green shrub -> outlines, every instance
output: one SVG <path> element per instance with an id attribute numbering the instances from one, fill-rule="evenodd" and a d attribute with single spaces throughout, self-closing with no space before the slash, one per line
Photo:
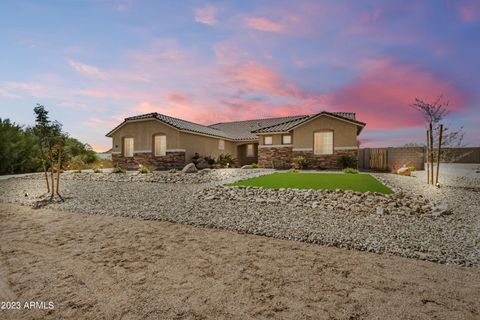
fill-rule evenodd
<path id="1" fill-rule="evenodd" d="M 213 158 L 209 156 L 205 156 L 207 157 L 204 157 L 205 161 L 211 166 L 213 166 L 215 164 L 216 160 Z"/>
<path id="2" fill-rule="evenodd" d="M 222 167 L 229 167 L 233 166 L 236 162 L 236 159 L 230 154 L 220 154 L 217 159 L 216 162 L 218 164 Z"/>
<path id="3" fill-rule="evenodd" d="M 96 154 L 96 152 L 92 150 L 88 150 L 82 155 L 82 159 L 84 163 L 89 164 L 94 163 L 99 161 L 100 159 Z"/>
<path id="4" fill-rule="evenodd" d="M 416 171 L 416 170 L 415 166 L 408 166 L 409 171 L 413 172 Z"/>
<path id="5" fill-rule="evenodd" d="M 345 155 L 339 158 L 339 166 L 342 168 L 353 168 L 357 167 L 357 160 L 349 156 Z"/>
<path id="6" fill-rule="evenodd" d="M 148 167 L 142 166 L 138 169 L 139 174 L 140 173 L 145 174 L 152 173 L 152 172 Z"/>
<path id="7" fill-rule="evenodd" d="M 301 169 L 299 170 L 306 168 L 308 165 L 308 161 L 305 157 L 301 156 L 297 156 L 293 158 L 294 168 L 297 169 Z"/>
<path id="8" fill-rule="evenodd" d="M 200 157 L 199 153 L 195 153 L 193 157 L 191 158 L 191 162 L 195 164 L 196 165 L 199 161 L 201 157 Z"/>
<path id="9" fill-rule="evenodd" d="M 96 168 L 92 171 L 95 173 L 102 173 L 102 171 L 100 169 Z"/>
<path id="10" fill-rule="evenodd" d="M 259 168 L 259 165 L 256 163 L 252 163 L 251 166 L 251 168 L 255 168 L 253 169 Z"/>
<path id="11" fill-rule="evenodd" d="M 343 171 L 344 173 L 349 174 L 358 174 L 359 172 L 358 170 L 353 168 L 347 167 L 348 168 L 344 168 Z"/>
<path id="12" fill-rule="evenodd" d="M 173 168 L 169 170 L 169 173 L 177 173 L 177 169 Z"/>
<path id="13" fill-rule="evenodd" d="M 126 170 L 122 168 L 118 167 L 114 167 L 116 168 L 113 168 L 112 173 L 126 173 Z"/>

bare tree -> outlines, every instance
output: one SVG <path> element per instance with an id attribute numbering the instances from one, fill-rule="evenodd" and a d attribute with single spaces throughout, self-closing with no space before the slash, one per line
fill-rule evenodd
<path id="1" fill-rule="evenodd" d="M 428 183 L 438 185 L 439 167 L 439 161 L 451 162 L 466 155 L 461 155 L 452 148 L 458 148 L 463 146 L 464 131 L 462 127 L 455 129 L 449 128 L 442 123 L 449 114 L 449 102 L 444 100 L 442 94 L 434 100 L 429 102 L 415 97 L 415 102 L 410 106 L 422 114 L 426 122 L 427 132 L 427 136 L 426 151 Z M 434 174 L 434 162 L 437 162 L 436 174 Z"/>

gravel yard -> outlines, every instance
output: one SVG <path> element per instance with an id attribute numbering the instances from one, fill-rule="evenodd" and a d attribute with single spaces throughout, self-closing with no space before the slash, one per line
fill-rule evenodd
<path id="1" fill-rule="evenodd" d="M 365 200 L 361 195 L 344 193 L 338 195 L 346 198 L 359 197 L 359 211 L 354 204 L 347 205 L 338 200 L 336 205 L 325 205 L 319 200 L 315 206 L 307 197 L 308 205 L 297 205 L 295 201 L 257 200 L 258 196 L 242 196 L 242 191 L 238 191 L 239 196 L 233 200 L 222 196 L 223 190 L 231 190 L 218 185 L 272 172 L 264 170 L 230 170 L 184 175 L 170 183 L 163 177 L 173 174 L 159 173 L 152 175 L 76 174 L 64 175 L 62 190 L 66 202 L 49 204 L 51 208 L 75 212 L 138 217 L 230 230 L 285 239 L 297 240 L 340 247 L 401 256 L 443 263 L 452 263 L 465 266 L 480 266 L 480 197 L 478 181 L 466 179 L 453 179 L 443 182 L 444 186 L 439 189 L 427 187 L 420 172 L 418 177 L 405 177 L 388 174 L 374 174 L 378 179 L 383 181 L 394 190 L 403 192 L 405 198 L 420 199 L 430 208 L 438 204 L 447 205 L 452 214 L 436 215 L 430 210 L 426 213 L 410 204 L 404 206 L 401 199 L 398 206 L 377 210 L 388 202 L 378 205 L 375 194 L 370 195 L 372 203 L 370 209 L 364 205 Z M 44 182 L 41 175 L 0 181 L 0 202 L 31 205 L 37 201 L 44 191 Z M 114 180 L 128 178 L 123 182 Z"/>

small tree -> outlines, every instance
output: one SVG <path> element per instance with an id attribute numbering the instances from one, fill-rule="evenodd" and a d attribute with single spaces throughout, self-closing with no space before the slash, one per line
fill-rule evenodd
<path id="1" fill-rule="evenodd" d="M 63 200 L 59 192 L 59 188 L 60 174 L 62 162 L 62 148 L 65 142 L 66 136 L 62 131 L 62 125 L 57 121 L 50 121 L 48 114 L 48 112 L 43 105 L 38 104 L 34 109 L 34 111 L 36 118 L 35 120 L 36 124 L 33 130 L 35 134 L 38 138 L 39 148 L 41 155 L 42 163 L 44 171 L 47 188 L 47 193 L 51 193 L 50 200 L 54 198 L 55 193 Z M 57 172 L 56 187 L 54 173 L 56 169 Z M 50 184 L 49 181 L 48 172 L 50 172 Z"/>
<path id="2" fill-rule="evenodd" d="M 427 141 L 426 145 L 427 171 L 427 183 L 434 185 L 438 184 L 439 168 L 440 161 L 453 162 L 459 156 L 451 149 L 444 149 L 464 146 L 463 143 L 464 134 L 463 127 L 455 130 L 447 127 L 442 124 L 445 118 L 449 113 L 449 102 L 444 100 L 442 94 L 434 100 L 430 102 L 415 98 L 415 102 L 410 106 L 422 114 L 427 124 Z M 434 165 L 435 161 L 437 165 L 435 179 L 434 176 Z"/>

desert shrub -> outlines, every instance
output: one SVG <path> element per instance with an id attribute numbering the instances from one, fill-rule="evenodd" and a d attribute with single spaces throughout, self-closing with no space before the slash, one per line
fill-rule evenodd
<path id="1" fill-rule="evenodd" d="M 116 168 L 113 168 L 112 173 L 126 173 L 126 170 L 122 168 L 118 167 L 114 167 Z"/>
<path id="2" fill-rule="evenodd" d="M 82 156 L 82 160 L 87 164 L 95 163 L 99 161 L 100 159 L 96 154 L 96 152 L 92 150 L 87 150 Z"/>
<path id="3" fill-rule="evenodd" d="M 169 173 L 177 173 L 177 169 L 173 168 L 169 170 Z"/>
<path id="4" fill-rule="evenodd" d="M 218 164 L 222 167 L 229 167 L 233 166 L 236 162 L 236 159 L 230 154 L 220 154 L 217 159 L 216 162 Z"/>
<path id="5" fill-rule="evenodd" d="M 145 174 L 152 173 L 152 172 L 148 167 L 142 166 L 138 169 L 139 174 L 140 173 Z"/>
<path id="6" fill-rule="evenodd" d="M 346 167 L 348 168 L 344 168 L 343 171 L 344 173 L 351 174 L 358 174 L 359 172 L 358 170 L 350 167 Z"/>
<path id="7" fill-rule="evenodd" d="M 211 166 L 213 166 L 214 165 L 216 161 L 213 157 L 207 156 L 204 157 L 204 158 L 207 163 Z"/>
<path id="8" fill-rule="evenodd" d="M 417 170 L 416 169 L 415 166 L 411 165 L 413 166 L 408 166 L 409 171 L 413 172 Z"/>
<path id="9" fill-rule="evenodd" d="M 92 171 L 95 173 L 102 173 L 102 171 L 98 168 L 96 168 Z"/>
<path id="10" fill-rule="evenodd" d="M 357 167 L 357 160 L 349 156 L 345 155 L 339 158 L 338 163 L 341 168 L 353 168 Z"/>
<path id="11" fill-rule="evenodd" d="M 251 166 L 251 168 L 255 168 L 253 169 L 259 168 L 259 165 L 256 163 L 252 163 Z"/>
<path id="12" fill-rule="evenodd" d="M 195 153 L 193 157 L 191 158 L 191 162 L 195 164 L 195 165 L 198 164 L 199 161 L 201 157 L 200 157 L 199 153 Z"/>
<path id="13" fill-rule="evenodd" d="M 297 169 L 301 169 L 299 170 L 306 168 L 308 165 L 308 161 L 305 157 L 301 156 L 297 156 L 293 158 L 294 168 Z"/>

